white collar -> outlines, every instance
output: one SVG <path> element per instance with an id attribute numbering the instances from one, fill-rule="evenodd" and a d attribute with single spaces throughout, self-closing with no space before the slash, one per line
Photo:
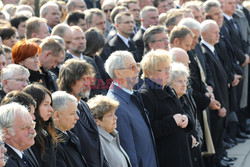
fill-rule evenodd
<path id="1" fill-rule="evenodd" d="M 202 43 L 207 46 L 210 50 L 211 51 L 214 53 L 215 48 L 213 47 L 215 46 L 213 46 L 202 39 L 201 42 Z"/>
<path id="2" fill-rule="evenodd" d="M 129 43 L 130 38 L 127 38 L 123 36 L 118 32 L 117 31 L 117 35 L 122 39 L 125 44 L 129 47 L 128 41 Z"/>
<path id="3" fill-rule="evenodd" d="M 14 150 L 18 155 L 22 160 L 22 158 L 23 156 L 21 151 L 15 148 L 7 143 L 6 144 Z"/>
<path id="4" fill-rule="evenodd" d="M 133 94 L 133 90 L 129 90 L 129 89 L 122 87 L 122 86 L 115 82 L 112 83 L 117 86 L 127 93 L 131 95 Z"/>
<path id="5" fill-rule="evenodd" d="M 228 20 L 233 19 L 233 17 L 231 16 L 226 15 L 228 14 L 223 13 L 223 16 Z"/>
<path id="6" fill-rule="evenodd" d="M 78 56 L 76 56 L 73 54 L 68 50 L 66 51 L 72 55 L 72 58 L 83 60 L 83 54 L 80 55 L 80 59 Z"/>

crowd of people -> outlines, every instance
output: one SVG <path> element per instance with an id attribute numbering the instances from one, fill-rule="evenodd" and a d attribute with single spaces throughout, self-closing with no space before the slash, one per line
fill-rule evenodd
<path id="1" fill-rule="evenodd" d="M 0 12 L 0 74 L 1 78 L 0 91 L 0 167 L 127 167 L 231 167 L 237 158 L 227 156 L 227 150 L 250 138 L 250 57 L 250 1 L 237 0 L 217 0 L 197 1 L 182 0 L 176 1 L 168 0 L 1 0 L 2 4 Z"/>

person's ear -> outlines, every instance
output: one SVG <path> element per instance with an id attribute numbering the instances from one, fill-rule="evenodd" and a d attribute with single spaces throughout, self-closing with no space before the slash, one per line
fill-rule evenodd
<path id="1" fill-rule="evenodd" d="M 121 75 L 122 77 L 120 70 L 115 70 L 114 72 L 115 78 L 122 78 Z"/>
<path id="2" fill-rule="evenodd" d="M 100 126 L 100 120 L 99 119 L 95 119 L 96 124 L 99 126 Z"/>
<path id="3" fill-rule="evenodd" d="M 60 121 L 59 111 L 58 113 L 58 111 L 54 111 L 53 116 L 52 117 L 54 121 Z"/>
<path id="4" fill-rule="evenodd" d="M 173 42 L 174 47 L 175 46 L 179 46 L 180 45 L 180 41 L 179 38 L 175 38 Z"/>
<path id="5" fill-rule="evenodd" d="M 3 128 L 2 134 L 3 132 L 4 139 L 8 139 L 14 136 L 11 135 L 10 128 Z"/>

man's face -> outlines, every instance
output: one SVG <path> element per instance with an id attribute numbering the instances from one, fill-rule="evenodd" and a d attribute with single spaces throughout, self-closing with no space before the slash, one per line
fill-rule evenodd
<path id="1" fill-rule="evenodd" d="M 154 26 L 158 25 L 158 17 L 159 15 L 157 11 L 149 11 L 147 14 L 146 18 L 143 18 L 143 26 L 146 28 L 151 27 L 149 26 L 156 25 Z"/>
<path id="2" fill-rule="evenodd" d="M 121 22 L 122 23 L 116 24 L 117 31 L 123 36 L 127 38 L 133 33 L 134 25 L 134 21 L 132 17 L 133 16 L 128 16 L 124 15 L 125 16 L 122 16 Z"/>
<path id="3" fill-rule="evenodd" d="M 96 27 L 100 30 L 102 30 L 100 31 L 104 34 L 106 30 L 106 21 L 105 17 L 96 15 L 94 15 L 92 19 L 92 23 L 89 27 L 89 28 L 92 27 Z"/>
<path id="4" fill-rule="evenodd" d="M 47 19 L 47 24 L 52 28 L 56 25 L 60 23 L 60 12 L 58 8 L 59 7 L 51 6 L 48 11 L 48 12 L 45 17 L 46 21 Z"/>
<path id="5" fill-rule="evenodd" d="M 139 68 L 137 68 L 136 63 L 133 57 L 127 57 L 126 59 L 125 57 L 124 64 L 124 68 L 119 70 L 120 76 L 121 77 L 116 79 L 120 79 L 117 83 L 121 82 L 128 89 L 132 88 L 138 81 Z M 136 68 L 133 68 L 134 67 Z"/>
<path id="6" fill-rule="evenodd" d="M 56 68 L 57 65 L 60 61 L 61 63 L 62 58 L 63 60 L 65 56 L 63 53 L 63 51 L 59 52 L 57 55 L 52 55 L 54 54 L 50 51 L 45 51 L 45 55 L 46 54 L 44 59 L 42 63 L 40 60 L 39 64 L 40 62 L 40 67 L 41 65 L 44 69 L 45 70 L 47 71 L 51 69 L 52 68 Z M 41 55 L 43 54 L 42 52 Z"/>
<path id="7" fill-rule="evenodd" d="M 70 29 L 66 31 L 63 37 L 63 38 L 65 42 L 65 50 L 66 50 L 70 49 L 73 36 L 73 34 L 71 30 L 72 29 Z"/>
<path id="8" fill-rule="evenodd" d="M 17 73 L 15 74 L 10 78 L 5 79 L 7 80 L 3 80 L 4 87 L 4 91 L 5 89 L 7 94 L 8 93 L 14 90 L 21 90 L 27 86 L 29 82 L 29 77 L 26 75 L 21 75 Z"/>
<path id="9" fill-rule="evenodd" d="M 75 2 L 75 6 L 73 6 L 71 11 L 77 10 L 84 11 L 87 9 L 85 2 L 82 0 L 77 0 L 79 1 Z"/>
<path id="10" fill-rule="evenodd" d="M 32 146 L 35 142 L 34 143 L 34 139 L 36 132 L 34 128 L 34 123 L 30 115 L 29 114 L 25 116 L 25 119 L 23 119 L 19 116 L 15 117 L 14 123 L 13 126 L 14 136 L 11 135 L 9 131 L 8 133 L 9 133 L 8 137 L 6 137 L 5 142 L 9 144 L 17 149 L 21 151 L 23 151 L 27 149 Z"/>
<path id="11" fill-rule="evenodd" d="M 160 1 L 157 8 L 159 12 L 159 14 L 164 13 L 173 8 L 174 8 L 174 4 L 173 0 L 170 0 L 166 1 Z"/>
<path id="12" fill-rule="evenodd" d="M 142 7 L 149 6 L 153 6 L 153 0 L 139 0 L 138 2 L 141 10 L 142 9 L 144 8 Z"/>
<path id="13" fill-rule="evenodd" d="M 76 29 L 74 30 L 73 31 L 73 38 L 71 43 L 71 47 L 70 51 L 71 50 L 74 52 L 79 54 L 85 51 L 86 47 L 86 42 L 85 33 L 84 35 L 83 31 Z"/>
<path id="14" fill-rule="evenodd" d="M 224 5 L 222 9 L 224 13 L 230 16 L 231 16 L 235 13 L 236 9 L 236 0 L 225 0 L 224 3 Z"/>
<path id="15" fill-rule="evenodd" d="M 178 42 L 176 47 L 182 48 L 183 50 L 188 51 L 191 49 L 192 42 L 193 38 L 190 34 L 187 34 L 184 38 L 179 40 L 179 42 Z"/>
<path id="16" fill-rule="evenodd" d="M 200 10 L 193 10 L 194 19 L 199 22 L 201 23 L 202 21 L 202 14 Z"/>
<path id="17" fill-rule="evenodd" d="M 91 79 L 89 75 L 87 74 L 84 75 L 80 78 L 82 79 L 77 80 L 75 84 L 70 88 L 72 88 L 72 92 L 70 94 L 74 95 L 77 99 L 84 98 L 88 98 L 90 91 Z"/>
<path id="18" fill-rule="evenodd" d="M 220 26 L 218 27 L 222 27 L 224 19 L 222 13 L 221 9 L 218 7 L 211 7 L 210 9 L 210 13 L 208 13 L 206 14 L 212 18 L 212 20 L 216 21 L 216 23 Z"/>
<path id="19" fill-rule="evenodd" d="M 86 23 L 85 19 L 81 19 L 81 17 L 76 25 L 80 27 L 83 31 L 84 33 L 87 29 Z"/>
<path id="20" fill-rule="evenodd" d="M 106 18 L 110 23 L 111 21 L 110 15 L 114 7 L 113 5 L 107 5 L 102 9 L 106 16 Z"/>
<path id="21" fill-rule="evenodd" d="M 136 3 L 131 3 L 127 6 L 129 6 L 129 12 L 132 14 L 135 21 L 139 21 L 140 19 L 140 8 L 138 4 Z"/>
<path id="22" fill-rule="evenodd" d="M 151 51 L 153 48 L 154 50 L 159 49 L 169 50 L 168 49 L 168 44 L 169 44 L 167 35 L 165 34 L 167 33 L 161 32 L 163 33 L 155 34 L 155 39 L 152 43 L 151 41 L 150 47 Z"/>
<path id="23" fill-rule="evenodd" d="M 17 31 L 19 36 L 19 39 L 23 39 L 25 37 L 25 33 L 26 21 L 22 22 L 18 25 Z"/>
<path id="24" fill-rule="evenodd" d="M 205 32 L 203 33 L 205 33 L 205 37 L 204 40 L 213 46 L 217 43 L 219 42 L 219 36 L 220 38 L 219 32 L 220 32 L 219 28 L 217 24 L 210 24 L 210 25 L 209 29 Z"/>
<path id="25" fill-rule="evenodd" d="M 49 30 L 46 24 L 47 23 L 42 22 L 44 23 L 40 23 L 40 29 L 38 33 L 37 32 L 35 37 L 38 38 L 43 39 L 49 36 L 50 36 Z"/>
<path id="26" fill-rule="evenodd" d="M 200 35 L 200 31 L 198 30 L 191 29 L 194 34 L 194 36 L 192 42 L 191 49 L 194 49 L 196 45 L 199 41 L 198 39 Z M 185 50 L 185 49 L 184 48 L 184 50 Z"/>
<path id="27" fill-rule="evenodd" d="M 75 125 L 77 122 L 77 121 L 79 118 L 77 114 L 77 103 L 75 102 L 69 101 L 67 104 L 67 106 L 65 110 L 58 112 L 59 115 L 58 116 L 59 120 L 58 118 L 58 125 L 60 129 L 60 130 L 65 131 L 71 130 Z"/>

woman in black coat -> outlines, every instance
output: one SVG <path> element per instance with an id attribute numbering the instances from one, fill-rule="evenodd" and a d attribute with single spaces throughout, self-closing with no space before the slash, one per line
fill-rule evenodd
<path id="1" fill-rule="evenodd" d="M 188 115 L 183 113 L 180 102 L 175 93 L 173 89 L 166 85 L 169 81 L 170 77 L 170 59 L 167 51 L 163 50 L 154 50 L 156 51 L 151 51 L 144 56 L 141 62 L 143 74 L 142 77 L 144 79 L 144 83 L 141 90 L 143 100 L 145 107 L 149 113 L 149 117 L 154 134 L 156 143 L 157 151 L 159 158 L 159 163 L 161 167 L 192 167 L 191 156 L 186 132 L 192 130 L 193 127 Z"/>

